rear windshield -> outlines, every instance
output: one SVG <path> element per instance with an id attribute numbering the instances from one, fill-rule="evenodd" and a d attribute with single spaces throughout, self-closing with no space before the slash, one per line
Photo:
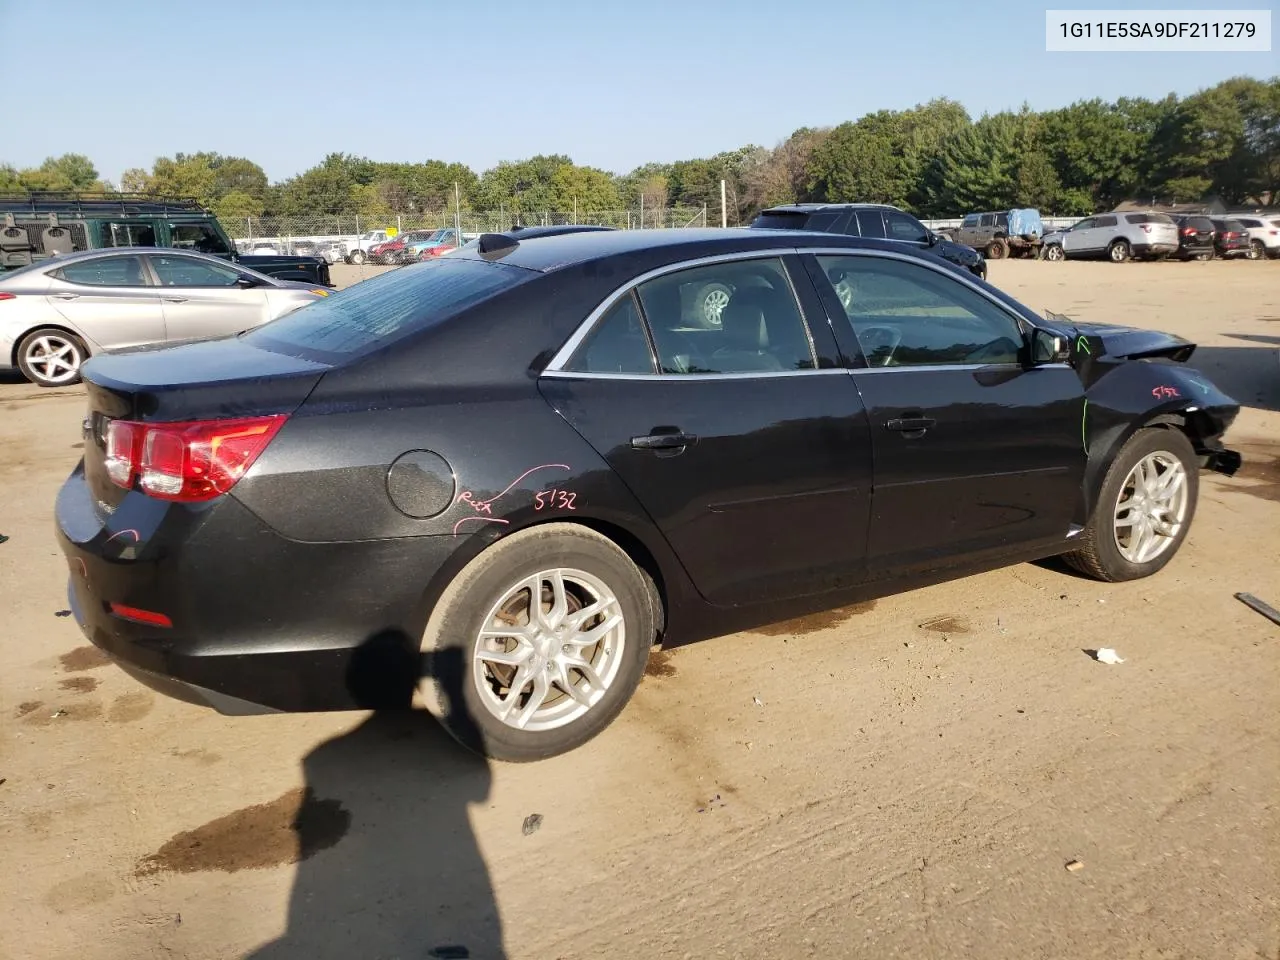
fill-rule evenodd
<path id="1" fill-rule="evenodd" d="M 472 306 L 538 275 L 534 272 L 499 263 L 451 258 L 435 260 L 385 273 L 354 285 L 245 333 L 242 339 L 265 349 L 328 362 L 336 362 L 366 353 L 409 335 L 436 326 Z"/>
<path id="2" fill-rule="evenodd" d="M 1153 223 L 1174 224 L 1175 222 L 1172 217 L 1162 213 L 1139 213 L 1126 215 L 1126 219 L 1129 223 L 1134 224 Z"/>
<path id="3" fill-rule="evenodd" d="M 1198 231 L 1214 231 L 1214 223 L 1207 218 L 1202 218 L 1193 217 L 1182 220 L 1183 225 L 1194 228 Z"/>
<path id="4" fill-rule="evenodd" d="M 760 214 L 752 223 L 753 228 L 785 229 L 798 230 L 816 230 L 820 231 L 834 223 L 836 214 L 810 214 L 803 212 L 766 212 Z"/>

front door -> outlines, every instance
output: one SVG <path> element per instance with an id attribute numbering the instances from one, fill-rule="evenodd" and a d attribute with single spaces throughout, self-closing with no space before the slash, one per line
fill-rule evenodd
<path id="1" fill-rule="evenodd" d="M 160 342 L 165 339 L 165 325 L 158 290 L 150 284 L 139 254 L 104 254 L 71 262 L 49 273 L 52 281 L 46 295 L 48 303 L 88 338 L 103 348 L 118 349 Z"/>
<path id="2" fill-rule="evenodd" d="M 729 259 L 652 278 L 616 300 L 568 360 L 544 374 L 540 386 L 547 400 L 609 463 L 664 534 L 701 595 L 715 604 L 732 605 L 817 594 L 862 580 L 870 498 L 871 458 L 866 418 L 852 381 L 835 363 L 835 342 L 808 278 L 796 263 L 790 276 L 782 258 Z M 729 291 L 727 303 L 716 317 L 698 308 L 707 287 Z M 807 326 L 793 291 L 793 280 L 804 286 L 820 323 Z"/>
<path id="3" fill-rule="evenodd" d="M 237 282 L 242 273 L 233 267 L 185 256 L 152 254 L 148 258 L 157 281 L 165 319 L 167 339 L 172 342 L 231 335 L 265 322 L 268 308 L 266 288 L 242 289 Z"/>
<path id="4" fill-rule="evenodd" d="M 852 333 L 867 365 L 851 372 L 868 413 L 874 458 L 874 492 L 867 560 L 873 577 L 943 566 L 948 559 L 1059 540 L 1067 535 L 1083 479 L 1085 458 L 1080 439 L 1083 389 L 1076 372 L 1065 365 L 1025 365 L 1025 332 L 1012 312 L 961 279 L 915 259 L 887 257 L 869 251 L 859 255 L 820 256 L 811 262 L 816 283 L 830 282 L 829 302 L 849 319 L 842 336 Z"/>
<path id="5" fill-rule="evenodd" d="M 1063 250 L 1069 254 L 1080 255 L 1095 252 L 1099 248 L 1101 243 L 1099 236 L 1102 232 L 1098 227 L 1094 218 L 1087 218 L 1076 224 L 1063 234 Z"/>

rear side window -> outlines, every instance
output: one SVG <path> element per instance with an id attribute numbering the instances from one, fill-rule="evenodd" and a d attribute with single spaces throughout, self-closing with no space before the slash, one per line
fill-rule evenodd
<path id="1" fill-rule="evenodd" d="M 143 286 L 148 285 L 144 275 L 140 256 L 113 256 L 72 263 L 54 271 L 52 275 L 70 283 L 95 286 L 124 287 Z"/>
<path id="2" fill-rule="evenodd" d="M 1258 228 L 1262 226 L 1262 222 L 1260 220 L 1252 219 L 1241 219 L 1238 223 L 1247 228 Z"/>
<path id="3" fill-rule="evenodd" d="M 466 309 L 533 278 L 538 274 L 500 263 L 444 258 L 380 275 L 360 283 L 254 329 L 243 335 L 246 341 L 263 347 L 325 361 L 341 360 L 369 352 L 401 338 L 438 325 Z"/>
<path id="4" fill-rule="evenodd" d="M 633 291 L 613 305 L 586 338 L 565 367 L 567 371 L 582 373 L 655 374 L 653 357 L 636 304 Z"/>
<path id="5" fill-rule="evenodd" d="M 1139 213 L 1135 214 L 1126 214 L 1125 218 L 1128 223 L 1133 224 L 1155 223 L 1170 224 L 1176 223 L 1171 216 L 1160 213 Z"/>
<path id="6" fill-rule="evenodd" d="M 981 226 L 993 226 L 995 221 L 994 214 L 982 214 L 980 220 Z"/>
<path id="7" fill-rule="evenodd" d="M 1100 216 L 1095 218 L 1092 225 L 1097 228 L 1113 227 L 1118 225 L 1118 220 L 1116 216 Z"/>

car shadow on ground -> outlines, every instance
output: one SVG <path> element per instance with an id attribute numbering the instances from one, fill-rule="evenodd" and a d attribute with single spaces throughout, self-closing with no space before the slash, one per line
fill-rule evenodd
<path id="1" fill-rule="evenodd" d="M 248 954 L 245 960 L 297 960 L 301 958 L 461 957 L 504 958 L 501 924 L 488 872 L 469 823 L 468 805 L 487 800 L 492 779 L 487 761 L 460 747 L 428 713 L 406 708 L 375 713 L 358 727 L 317 747 L 302 761 L 308 796 L 293 828 L 299 833 L 300 858 L 291 895 L 285 934 Z M 345 824 L 345 834 L 309 843 L 304 814 L 306 810 L 328 810 L 328 821 Z M 444 672 L 461 680 L 461 666 Z"/>
<path id="2" fill-rule="evenodd" d="M 1199 346 L 1186 364 L 1206 375 L 1213 383 L 1243 406 L 1280 412 L 1280 343 L 1280 337 L 1228 334 L 1228 338 L 1246 342 L 1249 346 Z"/>

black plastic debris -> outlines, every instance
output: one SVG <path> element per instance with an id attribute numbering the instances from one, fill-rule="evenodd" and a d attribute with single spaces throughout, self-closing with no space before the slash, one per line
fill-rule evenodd
<path id="1" fill-rule="evenodd" d="M 468 948 L 462 945 L 446 945 L 436 947 L 428 951 L 427 956 L 433 960 L 469 960 L 470 956 Z"/>
<path id="2" fill-rule="evenodd" d="M 522 826 L 522 832 L 524 836 L 529 836 L 536 832 L 540 827 L 543 821 L 543 815 L 535 813 L 525 817 Z"/>
<path id="3" fill-rule="evenodd" d="M 1254 610 L 1274 623 L 1280 626 L 1280 612 L 1251 594 L 1241 592 L 1234 594 L 1236 598 Z"/>
<path id="4" fill-rule="evenodd" d="M 71 615 L 71 611 L 68 609 L 61 610 L 55 611 L 55 616 L 62 618 L 68 617 Z"/>
<path id="5" fill-rule="evenodd" d="M 8 541 L 9 537 L 0 533 L 0 545 Z"/>

